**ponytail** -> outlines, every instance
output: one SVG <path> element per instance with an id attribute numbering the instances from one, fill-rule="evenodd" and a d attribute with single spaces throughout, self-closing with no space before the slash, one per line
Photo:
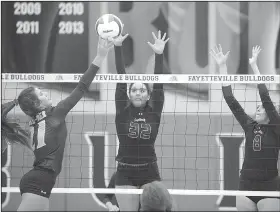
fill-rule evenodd
<path id="1" fill-rule="evenodd" d="M 25 146 L 31 150 L 32 150 L 31 144 L 30 141 L 30 133 L 25 130 L 17 123 L 15 121 L 9 120 L 6 117 L 9 112 L 18 104 L 18 100 L 14 100 L 12 101 L 1 105 L 2 114 L 1 117 L 1 142 L 2 146 L 1 151 L 3 152 L 7 149 L 7 144 L 14 144 L 16 143 Z"/>
<path id="2" fill-rule="evenodd" d="M 1 113 L 2 112 L 1 116 L 1 120 L 6 118 L 6 117 L 9 111 L 10 112 L 17 104 L 18 106 L 18 100 L 16 99 L 12 101 L 1 105 L 1 111 L 2 109 Z"/>

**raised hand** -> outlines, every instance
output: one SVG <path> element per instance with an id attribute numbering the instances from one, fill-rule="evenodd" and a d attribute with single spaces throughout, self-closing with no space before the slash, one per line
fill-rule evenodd
<path id="1" fill-rule="evenodd" d="M 102 57 L 106 57 L 111 48 L 114 46 L 113 42 L 99 38 L 98 46 L 97 51 L 97 56 Z"/>
<path id="2" fill-rule="evenodd" d="M 119 208 L 115 205 L 113 205 L 109 207 L 109 211 L 115 211 L 115 212 L 119 211 Z"/>
<path id="3" fill-rule="evenodd" d="M 108 38 L 109 41 L 114 42 L 112 43 L 116 46 L 122 46 L 123 41 L 127 38 L 129 34 L 127 34 L 123 36 L 121 35 L 120 35 L 116 38 Z"/>
<path id="4" fill-rule="evenodd" d="M 165 41 L 166 34 L 165 32 L 162 38 L 161 37 L 161 31 L 158 31 L 158 39 L 155 35 L 153 31 L 152 34 L 155 41 L 154 45 L 153 43 L 152 45 L 149 41 L 148 44 L 153 50 L 156 54 L 162 54 L 164 50 L 166 42 L 167 43 L 169 39 L 168 37 Z"/>
<path id="5" fill-rule="evenodd" d="M 222 48 L 220 44 L 219 45 L 219 49 L 216 45 L 215 48 L 211 49 L 210 53 L 213 57 L 219 66 L 225 65 L 228 58 L 230 52 L 229 51 L 225 54 L 223 54 Z"/>
<path id="6" fill-rule="evenodd" d="M 257 61 L 258 56 L 261 50 L 260 46 L 255 46 L 254 48 L 253 46 L 252 52 L 252 56 L 249 60 L 250 65 L 255 65 Z"/>

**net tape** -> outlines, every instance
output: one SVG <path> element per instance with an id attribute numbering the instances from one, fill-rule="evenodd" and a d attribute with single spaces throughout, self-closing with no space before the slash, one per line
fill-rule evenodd
<path id="1" fill-rule="evenodd" d="M 250 83 L 254 84 L 259 83 L 280 83 L 280 75 L 194 75 L 176 74 L 178 75 L 170 74 L 157 75 L 147 74 L 97 74 L 92 83 L 103 83 L 107 82 L 122 83 L 140 82 L 145 83 L 239 83 L 246 84 Z M 2 82 L 44 82 L 49 83 L 78 82 L 84 74 L 18 74 L 10 73 L 8 74 L 2 74 Z"/>

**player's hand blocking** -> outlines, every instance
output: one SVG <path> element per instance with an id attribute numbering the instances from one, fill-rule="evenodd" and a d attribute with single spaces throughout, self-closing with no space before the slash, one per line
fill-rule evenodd
<path id="1" fill-rule="evenodd" d="M 253 71 L 255 75 L 259 75 L 260 73 L 260 72 L 257 65 L 257 59 L 259 54 L 261 50 L 260 46 L 255 46 L 254 48 L 253 46 L 252 52 L 252 56 L 249 60 L 249 64 L 250 64 Z"/>
<path id="2" fill-rule="evenodd" d="M 119 209 L 115 204 L 114 206 L 111 202 L 107 202 L 106 205 L 109 211 L 119 211 Z"/>
<path id="3" fill-rule="evenodd" d="M 121 35 L 116 38 L 108 38 L 108 40 L 112 42 L 115 46 L 122 46 L 123 41 L 127 38 L 129 34 L 125 34 L 127 35 L 122 36 L 124 35 Z"/>
<path id="4" fill-rule="evenodd" d="M 152 45 L 149 41 L 148 44 L 153 50 L 156 54 L 162 54 L 164 50 L 166 42 L 167 43 L 169 39 L 168 37 L 165 41 L 166 34 L 165 32 L 162 38 L 161 36 L 161 32 L 159 29 L 158 34 L 158 39 L 155 35 L 153 31 L 152 34 L 155 41 L 154 45 L 153 43 Z"/>
<path id="5" fill-rule="evenodd" d="M 255 46 L 254 48 L 253 46 L 252 52 L 252 56 L 249 60 L 250 65 L 256 65 L 258 56 L 261 50 L 260 46 Z"/>
<path id="6" fill-rule="evenodd" d="M 217 64 L 221 67 L 221 66 L 226 65 L 226 62 L 228 58 L 230 51 L 229 51 L 225 54 L 223 53 L 221 45 L 219 43 L 219 49 L 216 45 L 215 48 L 211 49 L 210 53 L 215 60 Z"/>
<path id="7" fill-rule="evenodd" d="M 114 45 L 113 42 L 99 38 L 98 46 L 97 51 L 97 56 L 102 57 L 102 58 L 106 57 L 108 53 L 113 46 Z"/>

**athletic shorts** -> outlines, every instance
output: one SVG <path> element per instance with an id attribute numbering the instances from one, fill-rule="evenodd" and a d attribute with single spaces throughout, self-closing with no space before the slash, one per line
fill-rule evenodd
<path id="1" fill-rule="evenodd" d="M 116 175 L 116 180 L 115 182 L 116 186 L 120 186 L 129 185 L 134 186 L 139 188 L 148 183 L 150 183 L 154 181 L 159 181 L 161 180 L 159 172 L 157 163 L 155 162 L 139 166 L 133 166 L 131 165 L 118 163 L 118 165 Z"/>
<path id="2" fill-rule="evenodd" d="M 30 193 L 38 195 L 44 197 L 49 198 L 51 193 L 51 191 L 54 186 L 56 181 L 56 177 L 55 172 L 51 171 L 51 170 L 39 168 L 35 167 L 24 175 L 21 180 L 20 183 L 20 189 L 21 195 L 24 193 Z"/>
<path id="3" fill-rule="evenodd" d="M 241 178 L 239 184 L 239 190 L 248 191 L 280 191 L 280 177 L 278 176 L 271 180 L 265 181 L 250 180 L 244 179 Z M 280 199 L 279 197 L 274 197 L 256 196 L 254 197 L 250 196 L 246 196 L 250 199 L 257 204 L 260 200 L 267 198 L 278 198 Z"/>

